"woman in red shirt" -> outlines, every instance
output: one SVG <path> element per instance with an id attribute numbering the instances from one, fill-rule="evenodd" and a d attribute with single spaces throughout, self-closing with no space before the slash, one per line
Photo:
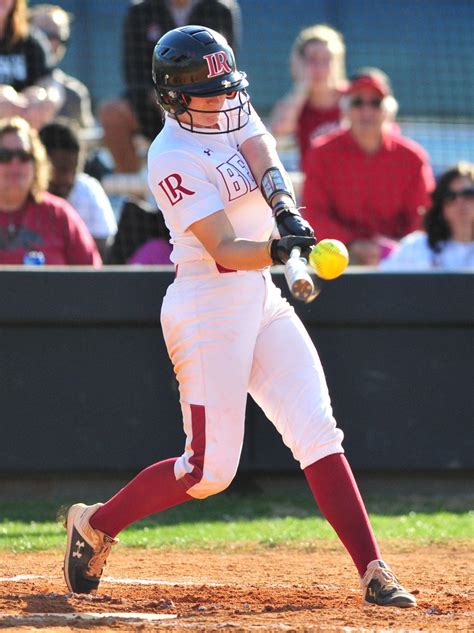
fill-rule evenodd
<path id="1" fill-rule="evenodd" d="M 32 251 L 41 252 L 46 264 L 68 264 L 100 266 L 102 262 L 94 241 L 87 228 L 78 214 L 66 201 L 47 192 L 49 167 L 45 150 L 38 137 L 37 133 L 26 120 L 19 117 L 3 120 L 0 126 L 0 264 L 22 264 L 26 255 Z"/>
<path id="2" fill-rule="evenodd" d="M 276 103 L 272 113 L 271 131 L 277 138 L 288 135 L 295 135 L 299 150 L 301 164 L 312 139 L 339 126 L 341 115 L 339 100 L 346 88 L 345 47 L 342 35 L 328 25 L 314 25 L 301 31 L 296 39 L 291 52 L 291 70 L 294 81 L 293 87 L 287 95 Z"/>

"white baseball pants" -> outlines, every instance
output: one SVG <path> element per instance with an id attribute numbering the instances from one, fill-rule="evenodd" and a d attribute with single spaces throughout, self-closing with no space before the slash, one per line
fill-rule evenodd
<path id="1" fill-rule="evenodd" d="M 330 454 L 343 452 L 342 444 L 343 432 L 336 427 L 324 374 L 317 352 L 306 330 L 292 308 L 272 281 L 268 270 L 253 271 L 219 272 L 214 262 L 202 261 L 179 265 L 176 279 L 168 289 L 162 305 L 161 320 L 166 345 L 178 379 L 186 442 L 184 454 L 175 463 L 175 477 L 183 482 L 190 496 L 201 498 L 220 492 L 230 484 L 236 473 L 243 443 L 246 402 L 248 392 L 275 426 L 302 469 Z"/>

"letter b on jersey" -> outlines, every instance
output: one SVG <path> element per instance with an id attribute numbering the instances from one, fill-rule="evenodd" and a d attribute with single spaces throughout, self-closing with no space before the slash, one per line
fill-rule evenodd
<path id="1" fill-rule="evenodd" d="M 225 183 L 229 197 L 230 202 L 257 188 L 257 184 L 251 172 L 243 158 L 235 154 L 227 161 L 217 166 L 217 168 Z"/>

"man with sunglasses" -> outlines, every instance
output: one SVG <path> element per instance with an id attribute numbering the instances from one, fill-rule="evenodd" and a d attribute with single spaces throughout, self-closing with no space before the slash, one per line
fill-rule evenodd
<path id="1" fill-rule="evenodd" d="M 52 72 L 53 79 L 64 88 L 64 103 L 56 115 L 74 120 L 81 128 L 91 128 L 94 124 L 94 118 L 92 113 L 90 96 L 88 87 L 76 78 L 67 74 L 58 67 L 65 55 L 70 35 L 70 26 L 73 16 L 58 5 L 50 4 L 39 4 L 29 9 L 29 19 L 31 26 L 40 31 L 48 40 L 51 51 L 50 57 L 55 67 Z"/>
<path id="2" fill-rule="evenodd" d="M 434 177 L 425 151 L 417 144 L 401 135 L 394 121 L 398 106 L 392 92 L 388 78 L 381 70 L 374 68 L 363 68 L 353 77 L 341 104 L 347 127 L 315 140 L 306 157 L 304 165 L 305 177 L 302 200 L 307 220 L 318 227 L 318 238 L 337 238 L 348 245 L 352 264 L 375 265 L 393 249 L 400 238 L 417 228 L 421 214 L 430 204 L 429 192 L 434 188 Z"/>

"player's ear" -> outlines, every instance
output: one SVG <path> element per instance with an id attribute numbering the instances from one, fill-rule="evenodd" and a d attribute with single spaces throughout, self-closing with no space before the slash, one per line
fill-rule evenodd
<path id="1" fill-rule="evenodd" d="M 182 114 L 187 108 L 190 102 L 191 97 L 187 95 L 173 91 L 166 92 L 161 90 L 158 96 L 158 101 L 162 106 L 166 110 L 175 114 Z"/>

